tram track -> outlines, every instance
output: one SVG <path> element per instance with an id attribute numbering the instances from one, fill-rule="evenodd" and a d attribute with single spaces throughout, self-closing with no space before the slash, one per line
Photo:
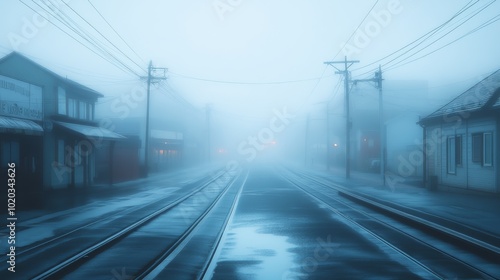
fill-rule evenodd
<path id="1" fill-rule="evenodd" d="M 477 279 L 498 279 L 498 268 L 495 272 L 494 266 L 498 265 L 498 260 L 489 255 L 486 259 L 483 255 L 478 255 L 478 251 L 469 247 L 470 239 L 466 237 L 454 240 L 453 247 L 457 241 L 464 240 L 461 248 L 469 249 L 466 253 L 474 255 L 488 264 L 482 263 L 481 268 L 476 264 L 455 256 L 451 253 L 439 248 L 435 243 L 450 243 L 446 238 L 437 239 L 432 237 L 426 238 L 430 233 L 421 227 L 416 227 L 419 232 L 418 237 L 400 228 L 415 227 L 416 223 L 425 223 L 424 218 L 414 219 L 403 212 L 387 207 L 382 208 L 373 206 L 368 198 L 364 198 L 363 203 L 369 208 L 360 208 L 359 201 L 353 205 L 350 195 L 353 195 L 343 187 L 330 184 L 304 173 L 296 173 L 290 170 L 282 171 L 283 177 L 316 201 L 326 207 L 352 225 L 361 229 L 391 248 L 403 257 L 420 267 L 438 279 L 468 278 Z M 381 219 L 373 214 L 374 210 L 392 217 L 392 220 Z M 443 226 L 432 228 L 447 233 L 450 232 Z M 457 235 L 457 239 L 464 236 L 463 235 Z M 401 214 L 403 218 L 395 217 Z"/>

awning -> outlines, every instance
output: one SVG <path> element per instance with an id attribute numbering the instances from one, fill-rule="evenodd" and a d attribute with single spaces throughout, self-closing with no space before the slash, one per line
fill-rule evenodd
<path id="1" fill-rule="evenodd" d="M 41 135 L 43 132 L 43 128 L 36 123 L 30 120 L 1 116 L 0 117 L 0 132 L 17 133 L 21 134 L 34 135 Z"/>
<path id="2" fill-rule="evenodd" d="M 126 137 L 101 127 L 91 126 L 79 124 L 72 123 L 60 122 L 55 121 L 54 123 L 64 128 L 73 132 L 92 139 L 114 140 L 118 140 L 125 139 Z"/>

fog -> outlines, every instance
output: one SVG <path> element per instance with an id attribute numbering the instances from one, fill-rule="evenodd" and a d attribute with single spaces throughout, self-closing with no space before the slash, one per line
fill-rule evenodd
<path id="1" fill-rule="evenodd" d="M 473 279 L 486 277 L 499 279 L 500 149 L 500 0 L 350 0 L 270 0 L 126 0 L 0 0 L 0 180 L 4 186 L 0 199 L 5 203 L 0 213 L 5 222 L 0 233 L 4 279 L 17 269 L 16 279 L 349 279 L 376 278 L 383 279 Z"/>
<path id="2" fill-rule="evenodd" d="M 345 150 L 345 98 L 343 75 L 323 62 L 347 58 L 359 61 L 350 67 L 351 145 L 356 146 L 366 133 L 377 139 L 380 129 L 378 90 L 374 82 L 367 81 L 354 84 L 354 80 L 372 79 L 379 64 L 383 73 L 384 125 L 410 114 L 414 117 L 405 125 L 409 132 L 421 130 L 415 122 L 435 110 L 497 68 L 500 54 L 497 50 L 499 22 L 488 22 L 497 14 L 498 4 L 479 3 L 468 8 L 467 1 L 422 1 L 418 3 L 391 0 L 374 3 L 363 1 L 319 1 L 314 3 L 278 1 L 198 1 L 191 3 L 168 1 L 122 2 L 109 1 L 90 4 L 84 1 L 72 1 L 68 5 L 58 1 L 47 5 L 9 1 L 1 4 L 3 10 L 0 45 L 1 55 L 16 51 L 64 77 L 74 80 L 103 94 L 96 104 L 96 121 L 116 133 L 137 136 L 144 142 L 147 104 L 147 62 L 152 61 L 153 67 L 167 68 L 165 76 L 153 78 L 150 94 L 150 129 L 170 133 L 182 141 L 183 153 L 191 155 L 185 163 L 236 160 L 249 163 L 257 158 L 300 162 L 306 164 L 325 164 L 327 153 L 331 162 L 341 165 Z M 72 18 L 72 24 L 66 25 L 59 20 Z M 454 17 L 465 6 L 465 11 Z M 141 144 L 141 159 L 144 152 Z"/>

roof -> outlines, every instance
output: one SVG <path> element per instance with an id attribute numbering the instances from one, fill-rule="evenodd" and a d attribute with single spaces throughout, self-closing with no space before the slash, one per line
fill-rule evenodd
<path id="1" fill-rule="evenodd" d="M 42 127 L 36 123 L 30 120 L 27 120 L 2 116 L 0 116 L 0 132 L 4 132 L 4 131 L 8 132 L 24 134 L 31 135 L 42 135 L 43 131 Z"/>
<path id="2" fill-rule="evenodd" d="M 86 137 L 92 139 L 115 140 L 119 140 L 127 138 L 114 132 L 104 128 L 100 127 L 84 125 L 80 124 L 61 122 L 55 121 L 54 123 L 70 131 Z"/>
<path id="3" fill-rule="evenodd" d="M 36 67 L 49 74 L 62 83 L 71 87 L 73 87 L 79 89 L 88 93 L 96 95 L 98 97 L 103 97 L 104 95 L 90 88 L 76 82 L 68 79 L 54 72 L 23 55 L 17 52 L 14 51 L 10 53 L 1 58 L 0 59 L 0 63 L 1 63 L 6 60 L 13 58 L 19 58 L 28 62 L 32 64 Z"/>
<path id="4" fill-rule="evenodd" d="M 421 120 L 420 123 L 432 120 L 447 115 L 468 113 L 491 109 L 500 109 L 500 102 L 499 98 L 500 92 L 500 70 L 498 70 L 493 73 L 458 96 L 445 105 Z"/>

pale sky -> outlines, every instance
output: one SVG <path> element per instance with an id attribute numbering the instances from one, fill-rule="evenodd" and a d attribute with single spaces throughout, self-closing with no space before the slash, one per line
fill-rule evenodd
<path id="1" fill-rule="evenodd" d="M 216 111 L 235 116 L 254 117 L 269 116 L 274 108 L 288 107 L 299 111 L 315 103 L 328 100 L 334 93 L 340 78 L 332 67 L 325 67 L 324 61 L 344 59 L 346 53 L 350 59 L 361 61 L 351 67 L 353 78 L 367 78 L 373 75 L 371 70 L 381 64 L 386 82 L 406 80 L 428 81 L 429 90 L 422 98 L 457 95 L 489 73 L 500 68 L 499 36 L 500 20 L 414 62 L 410 62 L 457 39 L 492 19 L 498 19 L 500 4 L 496 1 L 481 1 L 456 0 L 434 1 L 382 0 L 378 1 L 284 0 L 265 1 L 259 0 L 125 1 L 72 0 L 67 2 L 71 9 L 59 0 L 33 1 L 1 0 L 0 5 L 0 56 L 16 50 L 60 74 L 102 92 L 105 96 L 100 114 L 110 114 L 105 102 L 145 85 L 136 74 L 144 75 L 150 59 L 156 67 L 168 67 L 168 85 L 153 89 L 165 92 L 165 88 L 201 109 L 209 102 Z M 70 23 L 77 22 L 93 39 L 101 42 L 104 47 L 133 71 L 124 70 L 106 61 L 39 16 L 26 5 L 42 13 L 45 7 Z M 382 59 L 444 23 L 467 4 L 474 5 L 446 25 L 430 38 L 405 54 L 406 49 L 390 57 Z M 51 15 L 51 21 L 95 51 L 101 53 Z M 99 15 L 91 4 L 95 7 L 124 40 L 126 45 Z M 122 51 L 117 51 L 107 40 L 101 37 L 94 28 Z M 408 63 L 397 68 L 391 68 L 399 61 Z M 51 3 L 52 10 L 43 3 Z M 483 7 L 483 11 L 471 17 Z M 92 27 L 78 16 L 82 16 Z"/>

